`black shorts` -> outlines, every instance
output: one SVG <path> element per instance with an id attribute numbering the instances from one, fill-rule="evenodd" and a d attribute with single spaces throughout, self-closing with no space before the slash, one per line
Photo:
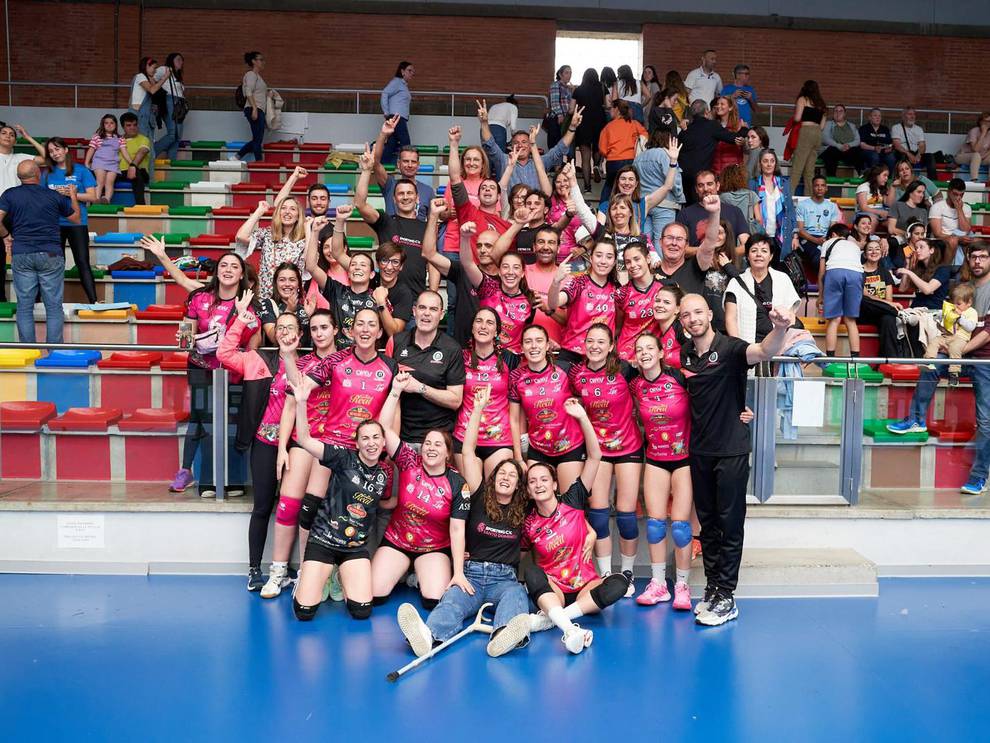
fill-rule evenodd
<path id="1" fill-rule="evenodd" d="M 602 455 L 602 461 L 614 465 L 630 463 L 642 463 L 644 459 L 644 454 L 645 448 L 642 446 L 633 452 L 628 454 L 612 456 Z"/>
<path id="2" fill-rule="evenodd" d="M 575 602 L 579 596 L 580 590 L 573 592 L 562 592 L 563 600 L 563 607 L 565 608 L 569 606 Z"/>
<path id="3" fill-rule="evenodd" d="M 534 448 L 531 444 L 528 450 L 527 459 L 536 462 L 542 462 L 556 467 L 563 463 L 572 462 L 582 462 L 586 460 L 586 449 L 584 443 L 568 452 L 558 455 L 549 455 L 541 452 Z"/>
<path id="4" fill-rule="evenodd" d="M 507 449 L 511 452 L 512 447 L 509 445 L 500 447 L 486 446 L 476 446 L 475 449 L 476 456 L 482 460 L 486 460 L 499 451 Z M 453 444 L 453 454 L 461 454 L 463 450 L 463 442 L 456 438 L 452 438 Z"/>
<path id="5" fill-rule="evenodd" d="M 657 460 L 647 457 L 646 460 L 646 464 L 662 469 L 672 474 L 677 470 L 689 466 L 689 459 L 687 458 L 678 460 L 666 461 Z"/>
<path id="6" fill-rule="evenodd" d="M 307 543 L 304 555 L 304 561 L 315 561 L 332 565 L 340 565 L 348 561 L 360 559 L 371 559 L 367 548 L 360 548 L 353 550 L 339 550 L 327 547 L 311 538 Z"/>
<path id="7" fill-rule="evenodd" d="M 419 557 L 430 554 L 438 553 L 443 554 L 452 559 L 452 555 L 450 547 L 446 547 L 424 551 L 414 551 L 406 549 L 397 545 L 386 537 L 383 537 L 378 547 L 388 547 L 403 554 L 414 562 Z"/>

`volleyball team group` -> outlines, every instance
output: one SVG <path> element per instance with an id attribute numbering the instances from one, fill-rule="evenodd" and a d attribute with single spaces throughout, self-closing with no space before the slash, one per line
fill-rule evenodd
<path id="1" fill-rule="evenodd" d="M 437 254 L 437 217 L 447 209 L 442 199 L 433 201 L 421 246 L 411 247 L 398 234 L 371 254 L 347 251 L 345 233 L 351 205 L 339 207 L 331 222 L 323 189 L 312 188 L 307 215 L 291 196 L 275 203 L 272 228 L 257 229 L 256 217 L 242 236 L 264 244 L 258 277 L 235 251 L 222 255 L 210 280 L 191 287 L 187 313 L 201 331 L 189 365 L 194 415 L 209 381 L 193 376 L 222 364 L 243 389 L 236 440 L 249 454 L 255 501 L 249 528 L 249 589 L 271 599 L 293 584 L 292 608 L 298 620 L 311 621 L 327 598 L 343 602 L 353 619 L 367 619 L 401 581 L 417 587 L 426 618 L 409 602 L 398 607 L 398 625 L 416 655 L 422 656 L 461 630 L 485 602 L 494 604 L 494 629 L 486 649 L 493 658 L 528 644 L 531 633 L 557 628 L 568 651 L 578 654 L 592 643 L 592 633 L 575 622 L 634 594 L 633 571 L 640 537 L 638 512 L 641 492 L 652 578 L 635 600 L 644 607 L 668 602 L 703 625 L 720 625 L 739 616 L 733 597 L 742 553 L 752 414 L 746 405 L 747 371 L 781 352 L 792 312 L 769 308 L 773 330 L 758 344 L 717 333 L 707 300 L 653 274 L 656 256 L 646 238 L 618 241 L 601 229 L 558 266 L 545 296 L 539 299 L 526 285 L 526 262 L 544 250 L 556 258 L 560 232 L 548 224 L 536 229 L 528 256 L 472 220 L 478 209 L 457 204 L 459 261 Z M 457 267 L 474 291 L 459 293 L 450 335 L 440 328 L 445 306 L 432 271 L 439 260 L 451 285 Z M 303 263 L 329 305 L 323 310 L 304 297 L 300 269 L 278 252 L 299 230 L 305 237 Z M 720 233 L 718 196 L 702 198 L 708 217 L 697 260 L 711 262 Z M 707 588 L 694 606 L 688 584 L 693 537 L 699 531 Z M 673 252 L 687 245 L 687 227 L 673 221 L 663 229 L 661 249 Z M 276 517 L 271 567 L 266 581 L 261 563 L 272 512 Z M 668 589 L 666 559 L 671 541 L 675 564 L 673 592 Z M 612 500 L 620 554 L 613 572 Z M 404 183 L 395 188 L 396 205 L 410 210 Z M 161 243 L 147 237 L 144 243 L 168 265 Z M 294 580 L 288 563 L 297 543 L 300 568 Z M 217 347 L 201 343 L 202 331 L 218 331 Z M 559 341 L 552 341 L 547 322 L 560 324 Z M 278 350 L 259 347 L 266 334 Z M 203 436 L 187 436 L 187 452 Z"/>

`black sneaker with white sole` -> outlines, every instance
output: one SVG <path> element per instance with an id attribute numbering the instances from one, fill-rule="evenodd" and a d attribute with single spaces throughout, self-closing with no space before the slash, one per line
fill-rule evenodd
<path id="1" fill-rule="evenodd" d="M 707 626 L 719 626 L 733 620 L 737 619 L 739 612 L 732 595 L 728 593 L 717 593 L 707 611 L 699 613 L 696 617 L 696 623 Z"/>
<path id="2" fill-rule="evenodd" d="M 251 567 L 248 573 L 247 590 L 251 592 L 257 592 L 261 590 L 266 581 L 261 571 L 260 567 Z"/>
<path id="3" fill-rule="evenodd" d="M 712 600 L 716 592 L 716 588 L 711 585 L 707 585 L 704 592 L 703 597 L 700 601 L 698 601 L 693 610 L 695 615 L 707 612 L 712 602 Z"/>

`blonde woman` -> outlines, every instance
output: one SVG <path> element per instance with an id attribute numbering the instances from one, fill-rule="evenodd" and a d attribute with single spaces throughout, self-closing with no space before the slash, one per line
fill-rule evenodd
<path id="1" fill-rule="evenodd" d="M 258 248 L 261 252 L 258 282 L 258 295 L 260 299 L 271 298 L 273 291 L 273 280 L 276 267 L 285 262 L 294 263 L 300 270 L 304 279 L 309 277 L 305 267 L 305 251 L 306 237 L 302 209 L 295 198 L 285 198 L 274 211 L 270 227 L 258 227 L 259 220 L 272 208 L 267 201 L 260 201 L 254 212 L 242 225 L 236 235 L 237 246 L 247 246 L 245 251 L 237 250 L 245 259 Z"/>

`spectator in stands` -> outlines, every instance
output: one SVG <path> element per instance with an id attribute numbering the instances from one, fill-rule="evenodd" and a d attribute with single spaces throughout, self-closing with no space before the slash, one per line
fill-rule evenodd
<path id="1" fill-rule="evenodd" d="M 779 245 L 781 258 L 785 257 L 793 249 L 797 247 L 797 241 L 795 233 L 795 214 L 790 182 L 788 178 L 781 175 L 776 152 L 770 148 L 761 153 L 761 175 L 750 182 L 750 187 L 758 196 L 759 204 L 756 210 L 756 220 L 761 226 L 761 230 L 775 239 Z"/>
<path id="2" fill-rule="evenodd" d="M 523 257 L 526 264 L 535 262 L 535 239 L 538 232 L 553 227 L 547 222 L 550 206 L 550 198 L 543 193 L 535 190 L 529 190 L 527 194 L 522 208 L 514 210 L 510 225 L 496 240 L 492 258 L 497 263 L 506 251 L 513 250 Z"/>
<path id="3" fill-rule="evenodd" d="M 858 244 L 861 248 L 865 248 L 866 243 L 875 236 L 872 234 L 873 228 L 873 215 L 862 212 L 858 212 L 854 214 L 850 231 L 849 238 Z"/>
<path id="4" fill-rule="evenodd" d="M 565 120 L 570 111 L 573 87 L 570 83 L 572 75 L 572 68 L 568 65 L 563 65 L 557 70 L 554 81 L 551 85 L 549 91 L 549 110 L 543 125 L 547 135 L 547 148 L 551 149 L 560 141 Z"/>
<path id="5" fill-rule="evenodd" d="M 943 244 L 939 241 L 920 240 L 915 244 L 913 255 L 907 259 L 907 267 L 895 269 L 894 274 L 902 280 L 899 289 L 902 293 L 916 293 L 911 302 L 911 308 L 922 308 L 934 311 L 941 310 L 943 302 L 947 296 L 953 271 L 949 266 L 943 265 Z M 915 356 L 921 356 L 924 346 L 914 346 Z"/>
<path id="6" fill-rule="evenodd" d="M 641 101 L 640 85 L 634 76 L 631 68 L 627 65 L 621 65 L 617 72 L 617 80 L 612 89 L 612 102 L 622 100 L 627 102 L 633 119 L 645 126 L 645 119 L 643 107 Z"/>
<path id="7" fill-rule="evenodd" d="M 822 141 L 826 147 L 821 155 L 828 176 L 835 176 L 839 162 L 854 168 L 858 174 L 861 170 L 862 154 L 860 147 L 861 141 L 859 131 L 846 117 L 846 107 L 841 104 L 836 104 L 833 108 L 833 117 L 827 121 L 822 133 Z"/>
<path id="8" fill-rule="evenodd" d="M 606 124 L 605 97 L 597 72 L 592 68 L 587 68 L 584 73 L 581 83 L 573 93 L 572 110 L 581 110 L 583 115 L 579 124 L 575 124 L 572 119 L 568 129 L 573 131 L 574 145 L 580 156 L 582 176 L 585 194 L 591 194 L 591 180 L 593 175 L 596 182 L 600 181 L 600 175 L 594 163 L 597 156 L 597 149 L 600 135 Z"/>
<path id="9" fill-rule="evenodd" d="M 645 143 L 647 132 L 639 121 L 634 120 L 629 101 L 618 99 L 611 102 L 611 121 L 602 130 L 599 138 L 598 149 L 606 164 L 606 175 L 600 198 L 600 204 L 607 204 L 613 188 L 617 172 L 622 168 L 629 165 L 633 162 L 640 139 Z"/>
<path id="10" fill-rule="evenodd" d="M 261 254 L 258 275 L 257 297 L 262 300 L 272 296 L 275 267 L 285 262 L 294 263 L 302 273 L 305 269 L 305 226 L 301 207 L 295 198 L 285 198 L 274 208 L 270 227 L 258 227 L 258 222 L 272 207 L 267 201 L 261 200 L 249 219 L 242 224 L 235 237 L 237 245 L 248 246 L 243 257 L 247 257 L 260 248 Z"/>
<path id="11" fill-rule="evenodd" d="M 263 157 L 263 143 L 266 127 L 268 87 L 261 74 L 265 67 L 265 59 L 261 52 L 250 51 L 244 54 L 244 61 L 248 68 L 242 79 L 241 88 L 245 101 L 243 112 L 250 126 L 251 137 L 231 159 L 243 159 L 248 153 L 252 153 L 255 161 L 260 161 Z"/>
<path id="12" fill-rule="evenodd" d="M 682 182 L 689 202 L 694 202 L 698 192 L 695 181 L 701 172 L 710 170 L 717 142 L 730 142 L 742 145 L 744 140 L 709 118 L 708 105 L 704 100 L 696 100 L 690 105 L 691 121 L 678 135 L 682 148 L 679 159 L 683 175 Z"/>
<path id="13" fill-rule="evenodd" d="M 990 112 L 985 111 L 980 116 L 975 127 L 969 130 L 965 141 L 956 156 L 956 162 L 960 165 L 969 165 L 970 175 L 970 181 L 978 182 L 981 163 L 987 162 L 990 157 Z"/>
<path id="14" fill-rule="evenodd" d="M 536 166 L 531 157 L 531 141 L 529 132 L 520 131 L 512 133 L 511 146 L 518 157 L 509 182 L 510 186 L 519 183 L 524 183 L 532 189 L 539 189 L 541 185 Z M 501 178 L 508 164 L 508 156 L 497 147 L 488 125 L 488 111 L 486 103 L 483 99 L 478 104 L 478 116 L 481 126 L 482 146 L 489 159 L 493 163 L 496 177 Z M 582 109 L 578 108 L 573 112 L 569 128 L 555 147 L 544 154 L 541 159 L 544 169 L 548 171 L 558 167 L 569 149 L 577 127 L 582 122 Z"/>
<path id="15" fill-rule="evenodd" d="M 745 167 L 748 179 L 757 178 L 760 173 L 760 157 L 762 150 L 770 148 L 769 135 L 763 127 L 758 126 L 749 129 L 744 144 L 746 155 Z"/>
<path id="16" fill-rule="evenodd" d="M 722 81 L 715 69 L 717 58 L 715 50 L 707 49 L 702 54 L 700 67 L 690 71 L 683 82 L 689 91 L 689 104 L 699 100 L 707 103 L 715 98 L 722 90 Z"/>
<path id="17" fill-rule="evenodd" d="M 927 199 L 933 203 L 943 197 L 937 184 L 922 174 L 916 174 L 909 161 L 905 159 L 899 159 L 896 164 L 891 178 L 888 184 L 893 191 L 893 200 L 900 199 L 907 187 L 918 180 L 925 186 Z"/>
<path id="18" fill-rule="evenodd" d="M 910 161 L 913 167 L 922 166 L 926 169 L 927 174 L 930 179 L 935 180 L 937 176 L 933 154 L 926 151 L 925 131 L 916 124 L 917 112 L 912 106 L 904 109 L 900 122 L 896 123 L 891 129 L 894 150 Z"/>
<path id="19" fill-rule="evenodd" d="M 434 188 L 428 184 L 418 180 L 420 161 L 419 151 L 413 146 L 407 144 L 399 149 L 396 166 L 397 174 L 388 174 L 382 163 L 382 155 L 387 141 L 392 138 L 400 121 L 399 115 L 386 119 L 381 128 L 373 150 L 374 160 L 374 174 L 376 182 L 382 190 L 386 215 L 391 216 L 396 214 L 395 197 L 395 188 L 399 178 L 413 182 L 417 190 L 418 204 L 416 211 L 416 218 L 425 223 L 429 212 L 429 203 L 434 196 Z"/>
<path id="20" fill-rule="evenodd" d="M 780 253 L 779 246 L 774 238 L 764 233 L 755 233 L 747 241 L 745 254 L 748 265 L 747 269 L 730 280 L 725 289 L 724 299 L 725 309 L 725 327 L 728 335 L 753 343 L 760 343 L 774 329 L 768 314 L 769 307 L 783 307 L 794 311 L 800 299 L 787 273 L 772 267 L 779 263 Z"/>
<path id="21" fill-rule="evenodd" d="M 165 80 L 163 87 L 166 95 L 167 110 L 164 119 L 166 134 L 155 143 L 155 155 L 164 155 L 171 161 L 177 159 L 178 149 L 182 135 L 184 116 L 181 108 L 185 101 L 183 78 L 184 57 L 181 53 L 173 52 L 166 57 L 165 64 L 156 70 L 156 80 L 161 79 Z M 182 121 L 175 119 L 177 110 L 182 117 Z"/>
<path id="22" fill-rule="evenodd" d="M 706 195 L 719 196 L 719 182 L 710 170 L 703 170 L 698 174 L 695 185 L 696 202 L 682 208 L 677 215 L 676 222 L 686 225 L 691 247 L 698 247 L 702 242 L 698 234 L 697 225 L 707 219 L 709 214 L 701 202 Z M 731 226 L 737 240 L 737 255 L 741 253 L 750 235 L 748 222 L 740 210 L 730 204 L 724 204 L 720 211 L 720 218 L 726 220 Z M 682 288 L 689 293 L 701 293 L 693 288 Z M 688 255 L 692 255 L 696 252 L 689 248 Z M 683 148 L 679 159 L 683 160 Z"/>
<path id="23" fill-rule="evenodd" d="M 949 182 L 948 193 L 945 199 L 932 205 L 928 215 L 928 221 L 933 237 L 945 242 L 948 249 L 945 259 L 955 265 L 962 264 L 963 248 L 971 242 L 972 218 L 972 208 L 962 200 L 966 192 L 966 184 L 962 179 L 954 178 Z"/>
<path id="24" fill-rule="evenodd" d="M 666 88 L 654 95 L 653 103 L 648 107 L 648 118 L 647 127 L 651 136 L 661 130 L 671 136 L 676 136 L 680 129 L 680 122 L 673 108 L 678 95 L 674 89 Z"/>
<path id="25" fill-rule="evenodd" d="M 867 242 L 863 255 L 864 297 L 861 301 L 859 320 L 865 324 L 874 325 L 878 328 L 879 352 L 882 357 L 895 358 L 903 355 L 898 339 L 897 316 L 902 306 L 893 301 L 893 293 L 897 283 L 891 273 L 881 262 L 885 250 L 878 239 L 871 239 Z"/>
<path id="26" fill-rule="evenodd" d="M 920 180 L 916 180 L 905 188 L 901 197 L 893 203 L 887 221 L 887 228 L 888 236 L 895 239 L 901 244 L 907 243 L 907 230 L 910 225 L 917 224 L 927 225 L 929 208 L 925 186 Z"/>
<path id="27" fill-rule="evenodd" d="M 309 323 L 310 316 L 316 309 L 315 298 L 304 302 L 302 276 L 296 263 L 284 262 L 276 267 L 273 280 L 274 289 L 272 297 L 259 300 L 259 316 L 267 345 L 278 345 L 276 330 L 277 318 L 284 313 L 291 313 L 296 317 L 300 325 L 300 345 L 307 348 L 310 344 Z"/>
<path id="28" fill-rule="evenodd" d="M 406 287 L 413 296 L 417 296 L 427 289 L 427 277 L 429 273 L 429 288 L 435 290 L 439 284 L 439 276 L 434 269 L 428 268 L 421 251 L 426 225 L 417 218 L 418 191 L 415 182 L 406 178 L 397 181 L 393 193 L 395 215 L 381 215 L 367 200 L 369 183 L 375 160 L 367 146 L 360 162 L 361 172 L 356 185 L 354 207 L 358 210 L 365 222 L 375 230 L 379 243 L 390 242 L 402 248 L 406 258 L 398 282 Z"/>
<path id="29" fill-rule="evenodd" d="M 644 126 L 648 120 L 655 96 L 662 90 L 660 84 L 655 67 L 652 65 L 646 65 L 643 69 L 639 83 L 640 97 L 640 103 L 643 107 L 644 115 L 645 119 Z"/>
<path id="30" fill-rule="evenodd" d="M 307 188 L 305 216 L 310 217 L 323 216 L 327 214 L 330 202 L 330 195 L 328 187 L 322 183 L 314 183 Z M 309 175 L 308 170 L 301 166 L 295 166 L 292 172 L 277 194 L 273 202 L 276 207 L 286 198 L 290 196 L 298 180 L 305 178 Z M 304 323 L 303 328 L 304 335 L 308 327 Z"/>
<path id="31" fill-rule="evenodd" d="M 819 311 L 828 322 L 826 329 L 826 356 L 834 356 L 836 352 L 838 329 L 841 320 L 846 326 L 851 357 L 860 355 L 860 340 L 857 320 L 859 316 L 864 284 L 861 246 L 849 239 L 849 228 L 841 223 L 829 228 L 824 252 L 819 261 L 819 285 L 822 289 Z"/>
<path id="32" fill-rule="evenodd" d="M 123 142 L 119 132 L 117 118 L 112 114 L 105 114 L 101 119 L 98 128 L 91 139 L 86 154 L 84 164 L 87 168 L 92 167 L 97 181 L 97 198 L 101 204 L 108 204 L 113 198 L 115 181 L 118 175 L 120 152 Z"/>
<path id="33" fill-rule="evenodd" d="M 148 170 L 148 166 L 152 145 L 151 140 L 139 131 L 139 123 L 137 115 L 129 111 L 121 115 L 120 122 L 124 131 L 124 143 L 120 149 L 119 166 L 120 174 L 117 179 L 124 178 L 130 182 L 136 205 L 142 205 L 146 204 L 145 189 L 150 179 Z"/>
<path id="34" fill-rule="evenodd" d="M 727 167 L 722 171 L 719 177 L 719 196 L 723 203 L 736 207 L 742 212 L 750 229 L 751 234 L 760 231 L 756 219 L 756 208 L 759 203 L 759 199 L 755 192 L 749 188 L 749 180 L 742 165 L 735 164 Z"/>
<path id="35" fill-rule="evenodd" d="M 510 94 L 504 101 L 493 105 L 488 110 L 488 121 L 489 129 L 496 144 L 502 152 L 507 152 L 509 134 L 515 132 L 517 127 L 518 107 L 514 94 Z"/>
<path id="36" fill-rule="evenodd" d="M 674 99 L 672 107 L 678 122 L 684 121 L 688 116 L 690 103 L 689 98 L 690 92 L 680 74 L 677 70 L 669 70 L 665 76 L 663 88 L 676 91 L 676 96 Z"/>
<path id="37" fill-rule="evenodd" d="M 841 210 L 834 202 L 826 198 L 827 190 L 827 179 L 820 175 L 813 179 L 811 197 L 799 201 L 796 210 L 796 218 L 798 243 L 806 264 L 817 268 L 821 254 L 821 248 L 828 230 L 835 224 L 842 222 Z"/>
<path id="38" fill-rule="evenodd" d="M 745 127 L 752 127 L 754 123 L 754 117 L 758 110 L 758 102 L 756 92 L 750 83 L 750 66 L 743 64 L 737 64 L 733 70 L 733 82 L 723 87 L 721 94 L 730 97 L 735 103 L 740 119 Z"/>
<path id="39" fill-rule="evenodd" d="M 459 125 L 448 129 L 448 175 L 450 187 L 445 191 L 444 199 L 448 207 L 448 215 L 443 244 L 444 252 L 455 255 L 460 251 L 460 213 L 470 205 L 470 219 L 464 219 L 476 223 L 478 231 L 493 229 L 500 234 L 508 229 L 509 221 L 502 218 L 498 212 L 500 192 L 500 185 L 491 177 L 488 159 L 481 147 L 475 145 L 467 147 L 462 155 L 459 151 L 462 132 Z M 453 187 L 457 183 L 461 184 L 464 197 L 463 208 L 459 209 Z M 532 152 L 538 157 L 535 140 L 539 128 L 534 125 L 530 130 Z"/>
<path id="40" fill-rule="evenodd" d="M 640 177 L 640 188 L 643 193 L 650 194 L 657 193 L 670 179 L 671 172 L 673 172 L 672 187 L 652 206 L 646 205 L 642 227 L 643 233 L 649 235 L 654 246 L 660 246 L 662 232 L 665 226 L 674 220 L 677 212 L 685 200 L 681 170 L 678 166 L 680 151 L 678 140 L 665 130 L 659 130 L 650 135 L 647 150 L 639 154 L 634 161 L 634 166 Z"/>
<path id="41" fill-rule="evenodd" d="M 152 140 L 154 133 L 152 103 L 152 96 L 160 90 L 171 76 L 171 71 L 167 69 L 160 77 L 156 76 L 158 62 L 151 57 L 142 57 L 139 63 L 138 72 L 132 80 L 129 104 L 129 109 L 138 116 L 140 133 Z"/>
<path id="42" fill-rule="evenodd" d="M 20 185 L 6 190 L 0 197 L 1 238 L 13 237 L 11 264 L 14 290 L 17 296 L 16 322 L 19 342 L 35 343 L 34 303 L 39 291 L 46 311 L 46 343 L 63 343 L 63 303 L 65 259 L 59 232 L 60 219 L 65 218 L 74 225 L 79 223 L 80 211 L 75 184 L 50 189 L 40 185 L 40 170 L 37 163 L 27 160 L 16 166 Z"/>
<path id="43" fill-rule="evenodd" d="M 394 126 L 393 132 L 385 143 L 381 157 L 382 162 L 386 164 L 395 164 L 399 152 L 402 148 L 411 144 L 411 140 L 408 129 L 408 122 L 410 115 L 411 94 L 409 90 L 409 85 L 415 74 L 415 69 L 412 63 L 408 61 L 401 61 L 398 65 L 394 76 L 381 92 L 381 110 L 386 120 L 399 117 Z"/>
<path id="44" fill-rule="evenodd" d="M 866 174 L 866 179 L 857 187 L 855 195 L 857 214 L 869 214 L 873 220 L 872 229 L 876 229 L 881 222 L 886 222 L 889 212 L 890 205 L 893 201 L 893 192 L 889 185 L 890 172 L 886 165 L 873 166 Z"/>
<path id="45" fill-rule="evenodd" d="M 791 159 L 791 173 L 794 178 L 796 194 L 799 178 L 803 187 L 802 194 L 810 194 L 812 190 L 812 183 L 818 151 L 822 138 L 822 131 L 826 122 L 827 105 L 820 92 L 818 84 L 815 80 L 807 80 L 803 85 L 796 100 L 793 118 L 794 125 L 800 127 L 797 143 Z"/>
<path id="46" fill-rule="evenodd" d="M 66 243 L 70 246 L 81 284 L 89 302 L 97 303 L 97 296 L 95 284 L 90 264 L 87 205 L 96 201 L 97 181 L 93 173 L 84 165 L 71 161 L 67 144 L 61 137 L 50 137 L 45 145 L 46 159 L 41 181 L 42 185 L 54 190 L 74 184 L 80 208 L 80 218 L 77 224 L 63 217 L 59 220 L 60 238 L 63 249 Z"/>
<path id="47" fill-rule="evenodd" d="M 737 139 L 741 139 L 742 143 L 720 141 L 716 143 L 711 169 L 718 175 L 728 165 L 743 163 L 745 139 L 748 133 L 740 118 L 734 99 L 727 96 L 720 96 L 715 99 L 713 106 L 713 118 L 719 122 L 725 130 L 735 135 Z"/>
<path id="48" fill-rule="evenodd" d="M 707 194 L 701 198 L 700 207 L 706 211 L 705 233 L 699 248 L 693 256 L 687 257 L 688 235 L 688 227 L 679 222 L 670 223 L 664 229 L 661 239 L 662 259 L 655 273 L 655 277 L 662 282 L 675 284 L 684 292 L 705 295 L 708 272 L 717 266 L 715 259 L 715 245 L 718 241 L 722 203 L 714 194 Z M 719 315 L 725 317 L 720 306 L 718 306 Z M 712 297 L 712 293 L 707 293 L 706 302 Z M 716 308 L 709 304 L 713 314 Z"/>
<path id="49" fill-rule="evenodd" d="M 860 148 L 862 152 L 862 168 L 867 169 L 875 168 L 878 164 L 884 164 L 893 172 L 896 158 L 893 149 L 893 142 L 890 130 L 886 125 L 882 124 L 882 112 L 877 108 L 872 108 L 869 114 L 868 122 L 859 128 L 860 142 Z"/>
<path id="50" fill-rule="evenodd" d="M 602 68 L 600 75 L 600 80 L 603 92 L 604 100 L 604 105 L 606 113 L 611 106 L 613 98 L 613 92 L 618 78 L 614 69 L 608 65 Z"/>

